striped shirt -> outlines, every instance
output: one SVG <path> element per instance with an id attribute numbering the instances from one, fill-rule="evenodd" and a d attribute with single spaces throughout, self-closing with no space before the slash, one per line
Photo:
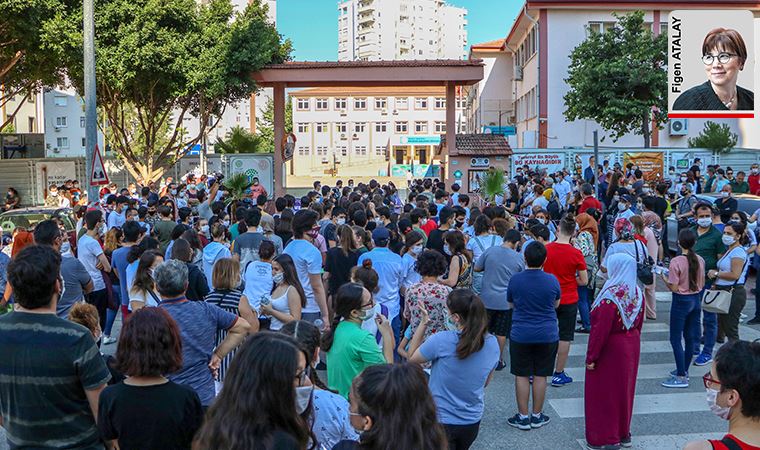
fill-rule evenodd
<path id="1" fill-rule="evenodd" d="M 40 314 L 15 311 L 0 317 L 0 412 L 10 448 L 31 448 L 44 449 L 77 448 L 86 449 L 103 448 L 85 392 L 106 384 L 111 377 L 89 330 L 82 326 L 62 319 L 53 314 Z"/>
<path id="2" fill-rule="evenodd" d="M 239 300 L 243 294 L 240 290 L 235 289 L 231 290 L 215 290 L 205 297 L 205 301 L 216 306 L 229 313 L 239 316 Z M 223 382 L 228 368 L 237 350 L 233 349 L 222 361 L 219 373 L 219 381 Z M 217 348 L 227 336 L 227 329 L 217 329 L 216 334 L 216 344 Z"/>

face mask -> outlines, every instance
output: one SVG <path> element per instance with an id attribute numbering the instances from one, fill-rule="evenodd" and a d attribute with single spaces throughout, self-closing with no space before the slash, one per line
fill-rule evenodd
<path id="1" fill-rule="evenodd" d="M 421 245 L 413 245 L 410 250 L 412 254 L 417 255 L 419 255 L 423 250 L 423 246 Z"/>
<path id="2" fill-rule="evenodd" d="M 346 223 L 346 219 L 344 218 L 338 218 L 336 222 L 338 226 L 339 225 L 344 225 Z"/>
<path id="3" fill-rule="evenodd" d="M 454 322 L 451 316 L 448 316 L 446 322 L 446 328 L 450 331 L 457 331 L 460 329 L 459 328 L 456 322 Z"/>
<path id="4" fill-rule="evenodd" d="M 537 221 L 540 223 L 545 225 L 546 223 L 546 219 L 542 218 L 537 218 Z"/>
<path id="5" fill-rule="evenodd" d="M 419 220 L 419 226 L 423 226 L 427 224 L 428 220 L 428 219 L 423 218 Z"/>
<path id="6" fill-rule="evenodd" d="M 697 221 L 697 223 L 700 227 L 705 228 L 709 227 L 712 223 L 712 219 L 710 218 L 698 218 Z"/>
<path id="7" fill-rule="evenodd" d="M 617 195 L 616 194 L 613 198 L 616 202 L 620 200 L 619 196 Z"/>
<path id="8" fill-rule="evenodd" d="M 719 391 L 713 389 L 707 388 L 706 393 L 707 402 L 712 413 L 721 419 L 728 420 L 730 416 L 730 407 L 722 407 L 717 404 L 717 396 Z"/>
<path id="9" fill-rule="evenodd" d="M 64 240 L 61 245 L 60 253 L 62 254 L 69 253 L 71 249 L 71 246 L 69 241 L 68 240 Z"/>
<path id="10" fill-rule="evenodd" d="M 225 227 L 229 227 L 230 223 L 230 221 L 229 220 L 225 220 L 222 222 Z"/>
<path id="11" fill-rule="evenodd" d="M 319 230 L 310 230 L 310 231 L 306 233 L 312 240 L 317 238 L 317 237 L 319 234 Z"/>
<path id="12" fill-rule="evenodd" d="M 722 241 L 724 245 L 729 246 L 735 243 L 735 239 L 733 236 L 727 235 L 724 234 L 722 237 Z"/>
<path id="13" fill-rule="evenodd" d="M 443 248 L 444 253 L 447 255 L 452 256 L 451 250 L 450 249 L 448 245 L 444 245 Z"/>
<path id="14" fill-rule="evenodd" d="M 273 279 L 274 283 L 279 284 L 283 282 L 284 278 L 284 273 L 281 272 L 274 275 L 273 274 Z"/>
<path id="15" fill-rule="evenodd" d="M 646 188 L 642 188 L 642 192 L 645 194 L 648 194 L 650 192 L 650 188 L 644 187 Z"/>
<path id="16" fill-rule="evenodd" d="M 752 174 L 756 174 L 758 173 L 758 169 L 756 168 L 752 168 L 751 171 Z"/>
<path id="17" fill-rule="evenodd" d="M 51 196 L 56 197 L 58 196 L 58 192 L 56 191 L 51 191 L 50 194 Z"/>
<path id="18" fill-rule="evenodd" d="M 621 212 L 626 210 L 628 209 L 628 205 L 624 203 L 618 203 L 618 208 Z"/>
<path id="19" fill-rule="evenodd" d="M 461 221 L 457 221 L 456 220 L 455 225 L 458 228 L 462 228 L 464 226 L 464 222 L 463 221 L 459 222 Z"/>
<path id="20" fill-rule="evenodd" d="M 675 174 L 675 171 L 669 171 L 669 175 L 671 175 L 671 176 Z"/>
<path id="21" fill-rule="evenodd" d="M 154 278 L 154 274 L 155 270 L 154 268 L 150 268 L 149 270 L 148 268 L 149 274 L 152 277 L 150 278 Z"/>
<path id="22" fill-rule="evenodd" d="M 312 393 L 314 388 L 313 386 L 300 386 L 296 388 L 296 410 L 299 415 L 306 411 L 311 400 Z"/>
<path id="23" fill-rule="evenodd" d="M 377 225 L 383 225 L 384 223 L 382 219 L 381 218 L 378 218 L 374 219 L 374 220 Z"/>
<path id="24" fill-rule="evenodd" d="M 209 226 L 208 225 L 204 225 L 200 227 L 201 232 L 204 234 L 208 234 L 209 230 Z"/>
<path id="25" fill-rule="evenodd" d="M 101 235 L 105 235 L 107 231 L 107 229 L 106 224 L 102 224 L 99 230 L 99 234 Z"/>
<path id="26" fill-rule="evenodd" d="M 724 192 L 726 191 L 722 192 L 721 191 L 721 196 L 724 198 L 728 198 L 729 196 L 729 192 Z"/>
<path id="27" fill-rule="evenodd" d="M 689 193 L 685 190 L 681 190 L 680 193 L 681 196 L 685 196 Z"/>
<path id="28" fill-rule="evenodd" d="M 358 318 L 362 321 L 366 321 L 371 319 L 375 316 L 374 312 L 374 308 L 369 308 L 371 309 L 362 309 L 362 315 Z"/>
<path id="29" fill-rule="evenodd" d="M 177 195 L 177 190 L 175 189 L 173 189 L 170 191 L 172 195 Z"/>
<path id="30" fill-rule="evenodd" d="M 687 177 L 683 176 L 681 176 L 680 179 L 681 182 L 685 182 L 687 179 Z"/>

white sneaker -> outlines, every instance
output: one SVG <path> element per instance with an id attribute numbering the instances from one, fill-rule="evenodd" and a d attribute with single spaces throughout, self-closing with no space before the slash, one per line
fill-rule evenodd
<path id="1" fill-rule="evenodd" d="M 117 339 L 110 336 L 104 336 L 102 340 L 102 344 L 105 345 L 113 344 L 113 343 L 117 342 Z"/>

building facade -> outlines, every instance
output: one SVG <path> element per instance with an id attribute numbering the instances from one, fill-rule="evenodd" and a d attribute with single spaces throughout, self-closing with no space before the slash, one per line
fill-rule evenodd
<path id="1" fill-rule="evenodd" d="M 415 59 L 462 59 L 466 58 L 467 34 L 466 9 L 449 5 L 440 0 L 345 0 L 338 3 L 338 60 L 392 60 Z"/>
<path id="2" fill-rule="evenodd" d="M 15 133 L 40 133 L 44 127 L 43 118 L 42 94 L 38 93 L 33 93 L 24 101 L 24 95 L 20 94 L 15 95 L 0 108 L 0 125 L 6 122 L 9 117 L 16 111 L 16 113 L 9 125 L 13 126 L 8 128 Z"/>
<path id="3" fill-rule="evenodd" d="M 292 99 L 293 125 L 296 144 L 289 174 L 296 176 L 310 176 L 335 173 L 339 176 L 385 176 L 404 177 L 410 171 L 417 177 L 435 173 L 440 162 L 434 158 L 435 147 L 440 143 L 440 135 L 446 132 L 445 91 L 444 87 L 389 87 L 329 88 L 325 87 L 289 92 Z"/>
<path id="4" fill-rule="evenodd" d="M 77 94 L 73 88 L 59 88 L 46 90 L 43 95 L 44 103 L 44 123 L 45 153 L 46 157 L 80 157 L 85 155 L 85 122 L 84 99 Z M 100 126 L 98 132 L 99 149 L 105 153 L 104 137 Z"/>

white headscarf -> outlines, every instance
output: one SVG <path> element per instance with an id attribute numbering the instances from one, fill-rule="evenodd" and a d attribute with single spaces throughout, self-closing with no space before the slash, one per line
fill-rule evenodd
<path id="1" fill-rule="evenodd" d="M 617 253 L 609 256 L 606 261 L 609 278 L 605 283 L 600 293 L 592 305 L 592 310 L 598 306 L 605 300 L 613 302 L 618 308 L 623 323 L 626 329 L 630 329 L 641 312 L 643 303 L 643 295 L 637 286 L 636 260 L 628 254 Z"/>

